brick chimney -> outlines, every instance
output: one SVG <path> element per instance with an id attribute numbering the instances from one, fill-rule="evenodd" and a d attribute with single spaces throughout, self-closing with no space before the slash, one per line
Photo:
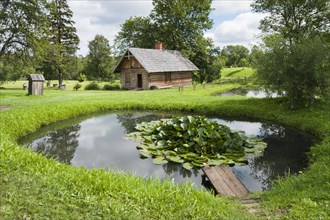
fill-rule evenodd
<path id="1" fill-rule="evenodd" d="M 162 42 L 157 42 L 155 45 L 155 49 L 158 50 L 162 50 L 163 48 Z"/>

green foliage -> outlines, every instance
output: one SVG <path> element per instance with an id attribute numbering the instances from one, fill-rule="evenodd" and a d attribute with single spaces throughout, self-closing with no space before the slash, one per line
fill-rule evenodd
<path id="1" fill-rule="evenodd" d="M 79 82 L 83 82 L 87 79 L 86 75 L 81 73 L 81 74 L 78 75 L 77 79 Z"/>
<path id="2" fill-rule="evenodd" d="M 82 87 L 83 86 L 79 83 L 76 83 L 73 88 L 74 88 L 75 91 L 79 90 L 78 89 Z"/>
<path id="3" fill-rule="evenodd" d="M 112 70 L 114 66 L 114 60 L 112 56 L 111 55 L 111 51 L 108 39 L 101 35 L 96 35 L 94 39 L 90 41 L 88 46 L 89 48 L 89 52 L 87 58 L 87 62 L 86 69 L 85 71 L 88 78 L 89 79 L 94 79 L 108 81 L 112 81 L 114 80 L 114 76 L 112 72 Z"/>
<path id="4" fill-rule="evenodd" d="M 269 14 L 261 22 L 260 28 L 265 33 L 263 53 L 257 52 L 257 60 L 255 65 L 261 78 L 270 89 L 281 91 L 285 91 L 288 100 L 288 104 L 292 107 L 309 106 L 313 104 L 318 97 L 325 98 L 329 85 L 330 80 L 329 55 L 329 41 L 330 31 L 329 27 L 330 17 L 330 10 L 329 1 L 325 0 L 313 1 L 291 1 L 281 0 L 277 1 L 265 0 L 257 0 L 252 5 L 255 11 Z"/>
<path id="5" fill-rule="evenodd" d="M 97 82 L 94 82 L 90 83 L 85 86 L 85 90 L 100 90 L 101 89 L 99 85 L 100 84 L 95 83 Z"/>
<path id="6" fill-rule="evenodd" d="M 121 88 L 119 84 L 106 84 L 103 86 L 103 90 L 120 90 L 120 88 Z"/>
<path id="7" fill-rule="evenodd" d="M 45 0 L 36 1 L 32 0 L 17 0 L 13 1 L 7 0 L 3 0 L 0 4 L 0 37 L 1 41 L 0 46 L 0 57 L 6 54 L 20 53 L 24 53 L 25 55 L 33 53 L 36 45 L 45 31 L 47 15 L 48 2 Z"/>
<path id="8" fill-rule="evenodd" d="M 259 77 L 266 86 L 271 90 L 284 93 L 288 100 L 289 105 L 293 108 L 304 106 L 311 106 L 320 98 L 326 98 L 329 91 L 330 81 L 330 71 L 329 60 L 330 48 L 319 39 L 304 40 L 303 42 L 292 45 L 288 45 L 284 40 L 274 37 L 266 41 L 266 49 L 262 55 L 258 59 L 256 65 Z"/>
<path id="9" fill-rule="evenodd" d="M 184 116 L 179 118 L 165 119 L 159 121 L 145 122 L 137 125 L 136 128 L 139 132 L 129 134 L 129 137 L 139 140 L 142 139 L 143 146 L 139 146 L 140 154 L 143 157 L 152 157 L 155 164 L 163 164 L 168 162 L 183 163 L 185 169 L 195 167 L 200 168 L 207 165 L 212 166 L 223 164 L 232 165 L 243 165 L 247 164 L 246 153 L 256 156 L 260 156 L 267 145 L 259 139 L 246 136 L 243 132 L 237 132 L 231 131 L 229 127 L 217 123 L 200 116 Z"/>
<path id="10" fill-rule="evenodd" d="M 122 55 L 128 47 L 145 48 L 153 48 L 156 40 L 156 33 L 155 26 L 153 22 L 150 17 L 143 17 L 137 16 L 139 17 L 132 17 L 125 21 L 121 26 L 121 30 L 117 34 L 114 41 L 114 53 L 118 56 Z"/>
<path id="11" fill-rule="evenodd" d="M 47 34 L 47 39 L 46 48 L 43 50 L 42 61 L 39 69 L 43 72 L 49 77 L 45 77 L 50 79 L 57 78 L 60 86 L 65 78 L 73 78 L 73 75 L 77 75 L 79 73 L 72 73 L 78 69 L 78 61 L 74 53 L 78 50 L 79 38 L 76 33 L 76 29 L 74 26 L 74 21 L 72 20 L 73 14 L 68 5 L 66 0 L 54 0 L 56 1 L 51 1 L 49 11 L 49 17 L 47 21 L 50 28 Z"/>
<path id="12" fill-rule="evenodd" d="M 330 11 L 329 0 L 319 0 L 315 1 L 311 0 L 303 1 L 295 1 L 279 0 L 275 1 L 271 0 L 255 0 L 251 6 L 256 12 L 267 13 L 267 15 L 261 22 L 260 28 L 266 35 L 279 34 L 285 39 L 292 43 L 298 42 L 302 39 L 314 38 L 316 36 L 329 36 Z"/>
<path id="13" fill-rule="evenodd" d="M 6 54 L 1 57 L 0 58 L 0 73 L 1 71 L 0 78 L 0 85 L 5 83 L 6 82 L 11 81 L 15 81 L 21 78 L 25 77 L 29 74 L 34 73 L 34 68 L 32 62 L 30 58 L 22 55 L 20 56 L 14 54 L 10 55 Z"/>
<path id="14" fill-rule="evenodd" d="M 225 59 L 225 65 L 228 67 L 243 67 L 248 65 L 247 61 L 249 57 L 249 50 L 245 46 L 239 45 L 229 45 L 227 46 L 226 46 L 222 49 L 221 54 L 222 59 Z"/>
<path id="15" fill-rule="evenodd" d="M 164 49 L 180 51 L 196 65 L 200 70 L 199 75 L 194 79 L 200 82 L 207 81 L 211 81 L 219 76 L 220 68 L 218 64 L 213 64 L 216 59 L 214 52 L 215 48 L 211 39 L 204 37 L 204 32 L 212 28 L 213 23 L 209 16 L 212 10 L 211 5 L 212 1 L 208 0 L 202 0 L 198 1 L 192 0 L 153 0 L 153 9 L 148 17 L 134 17 L 127 20 L 122 25 L 121 30 L 115 38 L 115 48 L 116 54 L 121 54 L 129 47 L 152 48 L 156 42 L 162 42 Z"/>

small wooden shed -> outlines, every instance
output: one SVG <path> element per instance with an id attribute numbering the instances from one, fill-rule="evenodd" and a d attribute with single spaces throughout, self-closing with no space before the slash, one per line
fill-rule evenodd
<path id="1" fill-rule="evenodd" d="M 44 85 L 45 78 L 44 77 L 42 74 L 30 74 L 28 77 L 29 83 L 28 90 L 28 94 L 31 95 L 43 95 Z"/>
<path id="2" fill-rule="evenodd" d="M 183 86 L 192 84 L 192 80 L 193 72 L 199 70 L 191 61 L 182 55 L 179 51 L 171 50 L 163 50 L 161 44 L 156 44 L 155 49 L 130 48 L 126 51 L 117 64 L 113 72 L 120 73 L 120 80 L 122 88 L 131 89 L 141 89 L 145 90 L 155 88 L 167 88 L 175 86 Z"/>

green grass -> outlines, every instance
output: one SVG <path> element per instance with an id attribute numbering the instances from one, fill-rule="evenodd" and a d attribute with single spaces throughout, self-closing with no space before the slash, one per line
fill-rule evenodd
<path id="1" fill-rule="evenodd" d="M 4 84 L 5 89 L 0 89 L 0 105 L 9 106 L 9 110 L 0 111 L 0 219 L 141 219 L 254 219 L 259 218 L 320 219 L 329 217 L 330 169 L 328 165 L 330 157 L 330 103 L 325 103 L 315 108 L 292 111 L 281 105 L 278 99 L 250 99 L 242 97 L 229 97 L 209 96 L 213 94 L 238 86 L 236 84 L 222 85 L 207 85 L 204 90 L 201 85 L 194 90 L 190 87 L 185 88 L 183 92 L 173 89 L 146 91 L 73 91 L 69 89 L 62 91 L 50 88 L 45 90 L 44 96 L 26 96 L 27 92 L 20 89 L 21 84 Z M 185 112 L 255 118 L 285 124 L 316 135 L 320 139 L 320 143 L 312 149 L 312 164 L 303 174 L 296 177 L 291 176 L 278 182 L 272 190 L 261 194 L 262 213 L 258 215 L 249 214 L 231 199 L 215 197 L 209 193 L 196 189 L 189 185 L 178 185 L 168 182 L 160 182 L 153 180 L 146 180 L 123 173 L 118 173 L 113 171 L 93 170 L 68 166 L 46 158 L 28 149 L 21 148 L 16 142 L 19 137 L 36 130 L 44 125 L 72 117 L 98 112 L 123 109 Z"/>
<path id="2" fill-rule="evenodd" d="M 237 67 L 235 68 L 225 68 L 221 70 L 221 79 L 229 79 L 246 78 L 251 78 L 255 77 L 256 73 L 254 69 L 247 67 Z"/>

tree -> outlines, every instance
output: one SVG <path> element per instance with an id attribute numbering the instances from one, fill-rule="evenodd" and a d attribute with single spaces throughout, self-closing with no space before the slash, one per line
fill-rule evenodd
<path id="1" fill-rule="evenodd" d="M 13 1 L 9 0 L 2 0 L 0 4 L 0 57 L 4 56 L 7 52 L 11 54 L 18 52 L 33 52 L 34 46 L 43 35 L 45 27 L 46 13 L 48 5 L 46 0 L 34 1 L 36 0 L 17 0 Z"/>
<path id="2" fill-rule="evenodd" d="M 198 1 L 192 0 L 153 0 L 153 4 L 154 8 L 148 17 L 137 17 L 131 18 L 124 23 L 120 32 L 116 37 L 115 44 L 116 49 L 122 53 L 122 50 L 128 47 L 132 47 L 153 48 L 155 42 L 162 42 L 165 48 L 171 50 L 179 50 L 195 64 L 200 70 L 198 78 L 199 81 L 213 78 L 211 77 L 205 77 L 209 74 L 207 66 L 212 65 L 212 57 L 210 57 L 214 48 L 212 40 L 204 38 L 204 32 L 212 27 L 213 23 L 209 16 L 212 9 L 211 6 L 212 0 L 202 0 Z"/>
<path id="3" fill-rule="evenodd" d="M 10 80 L 16 80 L 28 73 L 34 72 L 35 61 L 41 41 L 42 42 L 45 35 L 47 16 L 47 12 L 49 5 L 46 0 L 34 1 L 36 0 L 17 0 L 13 1 L 9 0 L 2 0 L 0 3 L 0 78 L 0 84 Z"/>
<path id="4" fill-rule="evenodd" d="M 257 72 L 261 80 L 271 89 L 276 89 L 284 92 L 291 107 L 308 106 L 312 105 L 316 99 L 326 97 L 329 87 L 330 78 L 329 59 L 329 37 L 330 31 L 329 27 L 330 15 L 330 1 L 322 0 L 315 1 L 311 0 L 302 1 L 294 0 L 279 0 L 275 1 L 269 0 L 256 0 L 252 5 L 255 11 L 268 13 L 269 15 L 261 21 L 260 29 L 264 32 L 264 44 L 263 53 L 260 53 L 256 62 Z"/>
<path id="5" fill-rule="evenodd" d="M 112 68 L 114 64 L 114 60 L 112 56 L 111 55 L 111 50 L 108 39 L 101 35 L 96 35 L 94 39 L 93 40 L 89 42 L 88 49 L 89 47 L 89 52 L 87 58 L 87 65 L 86 70 L 87 76 L 89 79 L 93 79 L 104 80 L 110 81 L 114 79 L 114 77 L 112 73 Z"/>
<path id="6" fill-rule="evenodd" d="M 150 17 L 132 17 L 127 20 L 121 25 L 121 29 L 116 36 L 114 42 L 114 52 L 117 56 L 123 54 L 125 50 L 129 47 L 146 48 L 153 48 L 156 40 L 156 33 L 154 24 Z"/>
<path id="7" fill-rule="evenodd" d="M 68 5 L 66 0 L 55 0 L 51 2 L 50 13 L 50 17 L 49 21 L 50 29 L 48 33 L 48 37 L 49 45 L 43 52 L 44 56 L 40 69 L 49 76 L 56 77 L 59 82 L 59 86 L 61 85 L 64 79 L 70 75 L 69 71 L 72 67 L 72 66 L 76 51 L 77 51 L 79 42 L 79 38 L 76 33 L 76 28 L 73 26 L 75 22 L 71 19 L 73 14 Z"/>
<path id="8" fill-rule="evenodd" d="M 221 52 L 222 57 L 227 57 L 225 65 L 229 67 L 235 67 L 239 66 L 240 67 L 248 65 L 246 60 L 247 60 L 249 56 L 249 50 L 245 46 L 239 45 L 228 45 L 223 48 Z"/>
<path id="9" fill-rule="evenodd" d="M 286 95 L 289 105 L 293 108 L 304 106 L 311 106 L 316 101 L 317 97 L 325 97 L 329 91 L 330 81 L 330 64 L 329 66 L 330 52 L 329 47 L 323 43 L 321 39 L 317 38 L 303 40 L 299 43 L 291 45 L 281 38 L 274 36 L 266 40 L 266 48 L 261 56 L 259 56 L 256 65 L 259 77 L 265 85 L 267 85 L 268 89 L 279 92 Z"/>
<path id="10" fill-rule="evenodd" d="M 270 14 L 261 21 L 260 28 L 263 32 L 271 35 L 274 34 L 279 34 L 291 44 L 300 41 L 300 39 L 305 39 L 323 35 L 329 37 L 330 11 L 330 4 L 328 0 L 303 0 L 305 1 L 297 0 L 279 0 L 275 1 L 271 0 L 257 0 L 251 5 L 255 12 L 267 13 Z"/>

